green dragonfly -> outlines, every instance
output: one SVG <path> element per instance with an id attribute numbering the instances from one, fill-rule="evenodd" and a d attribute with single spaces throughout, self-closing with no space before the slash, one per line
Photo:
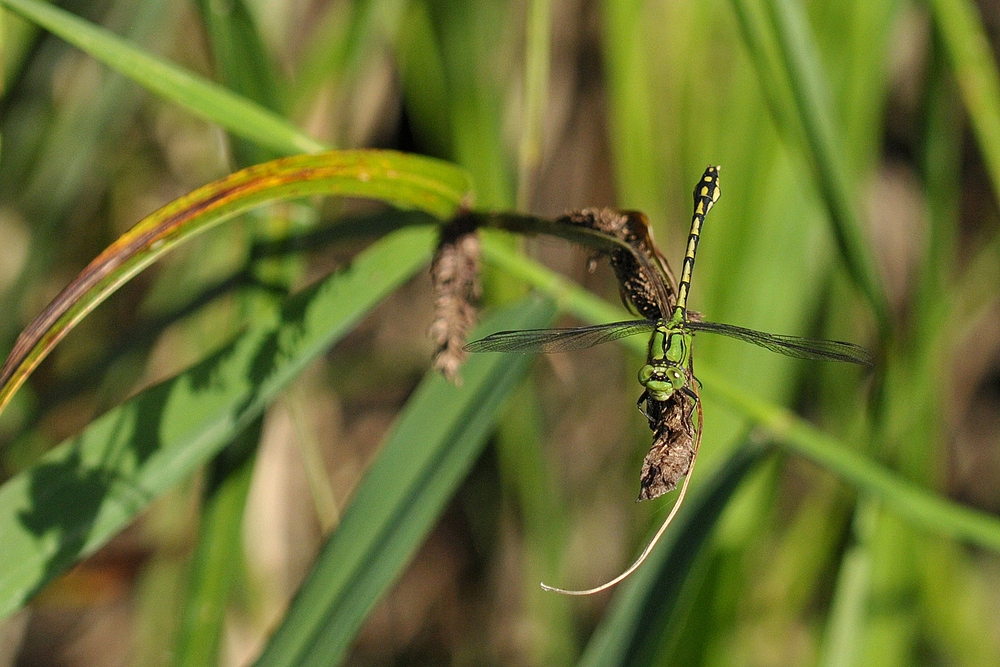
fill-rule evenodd
<path id="1" fill-rule="evenodd" d="M 675 301 L 670 318 L 664 318 L 624 321 L 576 328 L 503 331 L 469 343 L 465 349 L 471 352 L 549 353 L 576 350 L 638 334 L 651 334 L 646 362 L 639 371 L 638 378 L 644 390 L 638 401 L 639 408 L 650 419 L 647 409 L 650 400 L 664 402 L 678 392 L 683 392 L 697 402 L 697 396 L 690 388 L 693 378 L 691 358 L 693 335 L 698 332 L 713 333 L 745 341 L 784 355 L 801 359 L 839 361 L 871 366 L 874 361 L 869 350 L 852 343 L 772 334 L 728 324 L 688 319 L 687 302 L 696 253 L 705 217 L 719 197 L 719 167 L 709 165 L 694 191 L 694 212 Z M 670 312 L 665 306 L 660 312 Z"/>
<path id="2" fill-rule="evenodd" d="M 851 343 L 772 334 L 728 324 L 708 322 L 688 317 L 687 304 L 695 258 L 705 217 L 719 197 L 719 168 L 710 165 L 695 188 L 693 217 L 680 279 L 675 292 L 669 268 L 647 233 L 626 239 L 636 262 L 620 261 L 616 269 L 623 297 L 649 318 L 576 328 L 504 331 L 470 343 L 464 348 L 471 352 L 511 352 L 520 353 L 559 352 L 581 349 L 638 334 L 650 334 L 647 358 L 637 376 L 644 390 L 637 403 L 654 434 L 652 447 L 646 457 L 640 479 L 640 500 L 652 499 L 674 489 L 682 476 L 685 480 L 673 508 L 639 558 L 619 576 L 595 588 L 573 591 L 542 584 L 543 589 L 571 595 L 587 595 L 603 591 L 626 578 L 642 564 L 673 519 L 684 498 L 700 442 L 701 410 L 691 352 L 695 332 L 714 333 L 746 341 L 787 356 L 805 359 L 840 361 L 870 366 L 874 358 L 865 348 Z M 632 220 L 640 231 L 645 220 Z"/>

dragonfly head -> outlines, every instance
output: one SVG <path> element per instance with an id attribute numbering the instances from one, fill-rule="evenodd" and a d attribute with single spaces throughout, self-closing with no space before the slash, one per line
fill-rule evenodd
<path id="1" fill-rule="evenodd" d="M 678 309 L 671 321 L 658 320 L 650 340 L 646 364 L 639 370 L 638 379 L 651 398 L 658 401 L 667 401 L 674 392 L 684 389 L 688 379 L 686 368 L 690 363 L 690 335 L 683 328 L 683 312 Z"/>
<path id="2" fill-rule="evenodd" d="M 638 378 L 640 383 L 646 390 L 651 398 L 658 401 L 667 401 L 673 393 L 683 388 L 687 382 L 687 378 L 683 368 L 673 363 L 647 364 L 639 369 Z"/>

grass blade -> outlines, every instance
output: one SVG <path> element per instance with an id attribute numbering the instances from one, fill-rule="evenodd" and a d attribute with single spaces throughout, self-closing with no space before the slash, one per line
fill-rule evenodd
<path id="1" fill-rule="evenodd" d="M 330 665 L 339 663 L 371 608 L 396 578 L 416 550 L 482 448 L 498 407 L 524 374 L 532 358 L 526 355 L 475 355 L 463 368 L 463 386 L 458 389 L 434 373 L 426 377 L 398 420 L 395 428 L 361 483 L 334 534 L 329 539 L 307 581 L 303 584 L 282 624 L 255 665 L 261 667 Z M 483 323 L 478 332 L 501 328 L 528 328 L 548 325 L 555 311 L 550 302 L 533 299 L 500 312 Z"/>
<path id="2" fill-rule="evenodd" d="M 208 0 L 199 0 L 197 5 L 209 37 L 217 76 L 227 88 L 264 108 L 277 113 L 283 109 L 279 101 L 279 85 L 267 51 L 260 36 L 250 11 L 242 0 L 231 0 L 223 7 L 213 4 Z M 235 135 L 232 138 L 232 152 L 237 166 L 243 167 L 280 157 L 281 154 Z"/>
<path id="3" fill-rule="evenodd" d="M 219 645 L 223 632 L 228 600 L 242 555 L 242 521 L 256 459 L 256 452 L 262 429 L 263 420 L 259 418 L 222 451 L 208 467 L 208 482 L 202 505 L 198 542 L 192 561 L 190 577 L 173 664 L 182 667 L 217 664 Z"/>
<path id="4" fill-rule="evenodd" d="M 469 194 L 469 180 L 464 172 L 450 164 L 427 158 L 388 151 L 354 150 L 291 157 L 253 166 L 197 189 L 154 212 L 135 225 L 93 261 L 22 333 L 0 372 L 0 409 L 51 350 L 79 321 L 130 278 L 178 244 L 239 213 L 264 203 L 315 194 L 355 196 L 377 198 L 402 207 L 420 209 L 440 217 L 449 217 Z"/>
<path id="5" fill-rule="evenodd" d="M 849 667 L 857 664 L 863 642 L 864 629 L 868 620 L 868 607 L 870 603 L 872 558 L 870 551 L 870 533 L 875 524 L 877 505 L 863 498 L 854 516 L 854 533 L 857 541 L 848 548 L 840 564 L 836 587 L 825 629 L 822 649 L 818 664 L 822 667 Z"/>
<path id="6" fill-rule="evenodd" d="M 447 156 L 452 154 L 454 141 L 450 114 L 441 110 L 441 101 L 449 99 L 447 77 L 440 44 L 427 2 L 420 0 L 414 0 L 408 4 L 404 19 L 407 29 L 400 32 L 395 51 L 403 101 L 416 138 L 430 155 Z"/>
<path id="7" fill-rule="evenodd" d="M 254 468 L 263 419 L 259 419 L 208 464 L 208 483 L 202 501 L 198 540 L 189 568 L 187 597 L 183 600 L 182 622 L 173 652 L 174 664 L 179 667 L 217 664 L 219 649 L 224 630 L 227 606 L 237 570 L 232 564 L 243 562 L 242 536 L 243 516 Z M 224 6 L 200 0 L 198 8 L 209 39 L 217 76 L 229 89 L 273 111 L 280 112 L 276 77 L 250 11 L 242 0 L 232 0 Z M 273 151 L 237 136 L 230 136 L 233 163 L 243 167 L 280 157 Z M 289 263 L 270 280 L 291 286 L 294 263 Z M 269 225 L 251 225 L 250 235 L 255 239 L 269 239 Z M 253 299 L 246 299 L 243 306 L 252 313 L 262 306 Z"/>
<path id="8" fill-rule="evenodd" d="M 79 48 L 91 56 L 164 98 L 223 127 L 234 134 L 284 154 L 321 151 L 328 147 L 305 134 L 282 117 L 220 86 L 178 66 L 147 53 L 107 30 L 39 0 L 0 0 L 1 4 Z"/>
<path id="9" fill-rule="evenodd" d="M 1000 197 L 1000 79 L 991 46 L 976 6 L 967 0 L 930 0 L 929 5 L 960 87 L 963 99 L 979 144 L 983 160 L 989 174 L 995 197 Z"/>
<path id="10" fill-rule="evenodd" d="M 778 444 L 790 451 L 806 458 L 837 475 L 857 488 L 884 500 L 887 508 L 931 530 L 996 551 L 1000 551 L 1000 518 L 956 503 L 922 488 L 852 450 L 831 436 L 820 431 L 800 418 L 779 407 L 765 404 L 741 390 L 724 382 L 713 372 L 702 367 L 698 372 L 704 382 L 725 398 L 726 402 L 769 429 Z"/>
<path id="11" fill-rule="evenodd" d="M 741 483 L 768 451 L 766 447 L 751 442 L 736 449 L 705 485 L 698 487 L 678 514 L 671 528 L 640 570 L 622 585 L 611 606 L 587 647 L 579 665 L 585 667 L 655 664 L 656 649 L 663 644 L 663 628 L 667 626 L 680 594 L 682 586 L 722 512 Z"/>
<path id="12" fill-rule="evenodd" d="M 883 332 L 889 331 L 889 312 L 888 303 L 871 255 L 853 197 L 845 152 L 839 149 L 835 136 L 832 103 L 826 90 L 826 80 L 804 10 L 798 0 L 770 0 L 774 31 L 796 105 L 796 109 L 811 151 L 811 161 L 816 171 L 817 183 L 827 207 L 841 253 L 852 277 L 869 302 Z"/>
<path id="13" fill-rule="evenodd" d="M 524 212 L 530 210 L 531 201 L 536 173 L 542 157 L 542 128 L 548 101 L 547 94 L 549 83 L 552 22 L 552 9 L 550 0 L 532 0 L 529 4 L 526 33 L 524 101 L 521 113 L 521 127 L 518 150 L 518 179 L 516 201 L 516 210 Z"/>
<path id="14" fill-rule="evenodd" d="M 846 152 L 840 149 L 835 139 L 832 103 L 827 90 L 827 81 L 820 62 L 815 42 L 802 8 L 795 0 L 763 0 L 764 6 L 754 0 L 733 0 L 734 9 L 757 72 L 759 81 L 777 125 L 787 133 L 795 145 L 806 152 L 844 260 L 852 277 L 870 304 L 883 332 L 889 331 L 889 308 L 880 279 L 866 242 L 861 221 L 851 194 Z"/>
<path id="15" fill-rule="evenodd" d="M 650 89 L 649 64 L 643 51 L 644 32 L 636 33 L 636 27 L 643 24 L 645 3 L 635 0 L 606 0 L 600 4 L 603 27 L 602 45 L 610 104 L 608 130 L 611 139 L 618 205 L 642 210 L 653 220 L 666 220 L 668 217 L 656 195 L 662 188 L 656 144 L 652 141 L 653 133 L 652 95 Z"/>
<path id="16" fill-rule="evenodd" d="M 301 370 L 351 328 L 362 315 L 429 261 L 435 238 L 432 229 L 405 229 L 381 240 L 357 257 L 350 268 L 287 300 L 277 324 L 260 323 L 229 345 L 177 377 L 149 389 L 92 422 L 81 434 L 53 449 L 39 461 L 0 486 L 0 534 L 4 535 L 4 548 L 0 550 L 0 619 L 8 616 L 75 561 L 94 552 L 128 524 L 151 501 L 184 478 L 230 443 Z"/>

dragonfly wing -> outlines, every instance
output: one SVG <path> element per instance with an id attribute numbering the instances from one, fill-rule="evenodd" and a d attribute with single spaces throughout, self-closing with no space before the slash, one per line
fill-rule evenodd
<path id="1" fill-rule="evenodd" d="M 635 320 L 575 328 L 504 331 L 492 334 L 482 339 L 468 343 L 464 349 L 469 352 L 493 352 L 540 353 L 562 352 L 587 348 L 636 334 L 651 332 L 656 324 L 654 320 Z"/>
<path id="2" fill-rule="evenodd" d="M 701 331 L 718 334 L 752 343 L 777 353 L 796 358 L 815 360 L 829 360 L 846 362 L 869 366 L 873 365 L 873 356 L 869 350 L 853 343 L 766 333 L 729 324 L 699 321 L 688 321 L 684 327 L 692 331 Z"/>

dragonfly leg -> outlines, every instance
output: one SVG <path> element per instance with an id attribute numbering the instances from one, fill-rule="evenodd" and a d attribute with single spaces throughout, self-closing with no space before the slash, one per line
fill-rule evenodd
<path id="1" fill-rule="evenodd" d="M 636 406 L 644 417 L 646 417 L 647 421 L 652 421 L 652 419 L 648 413 L 646 408 L 646 404 L 649 396 L 648 390 L 644 390 L 637 401 Z"/>
<path id="2" fill-rule="evenodd" d="M 692 400 L 694 405 L 698 405 L 700 402 L 700 398 L 697 392 L 693 391 L 690 387 L 685 386 L 681 390 L 684 394 Z M 701 383 L 694 377 L 696 383 L 701 387 Z"/>

